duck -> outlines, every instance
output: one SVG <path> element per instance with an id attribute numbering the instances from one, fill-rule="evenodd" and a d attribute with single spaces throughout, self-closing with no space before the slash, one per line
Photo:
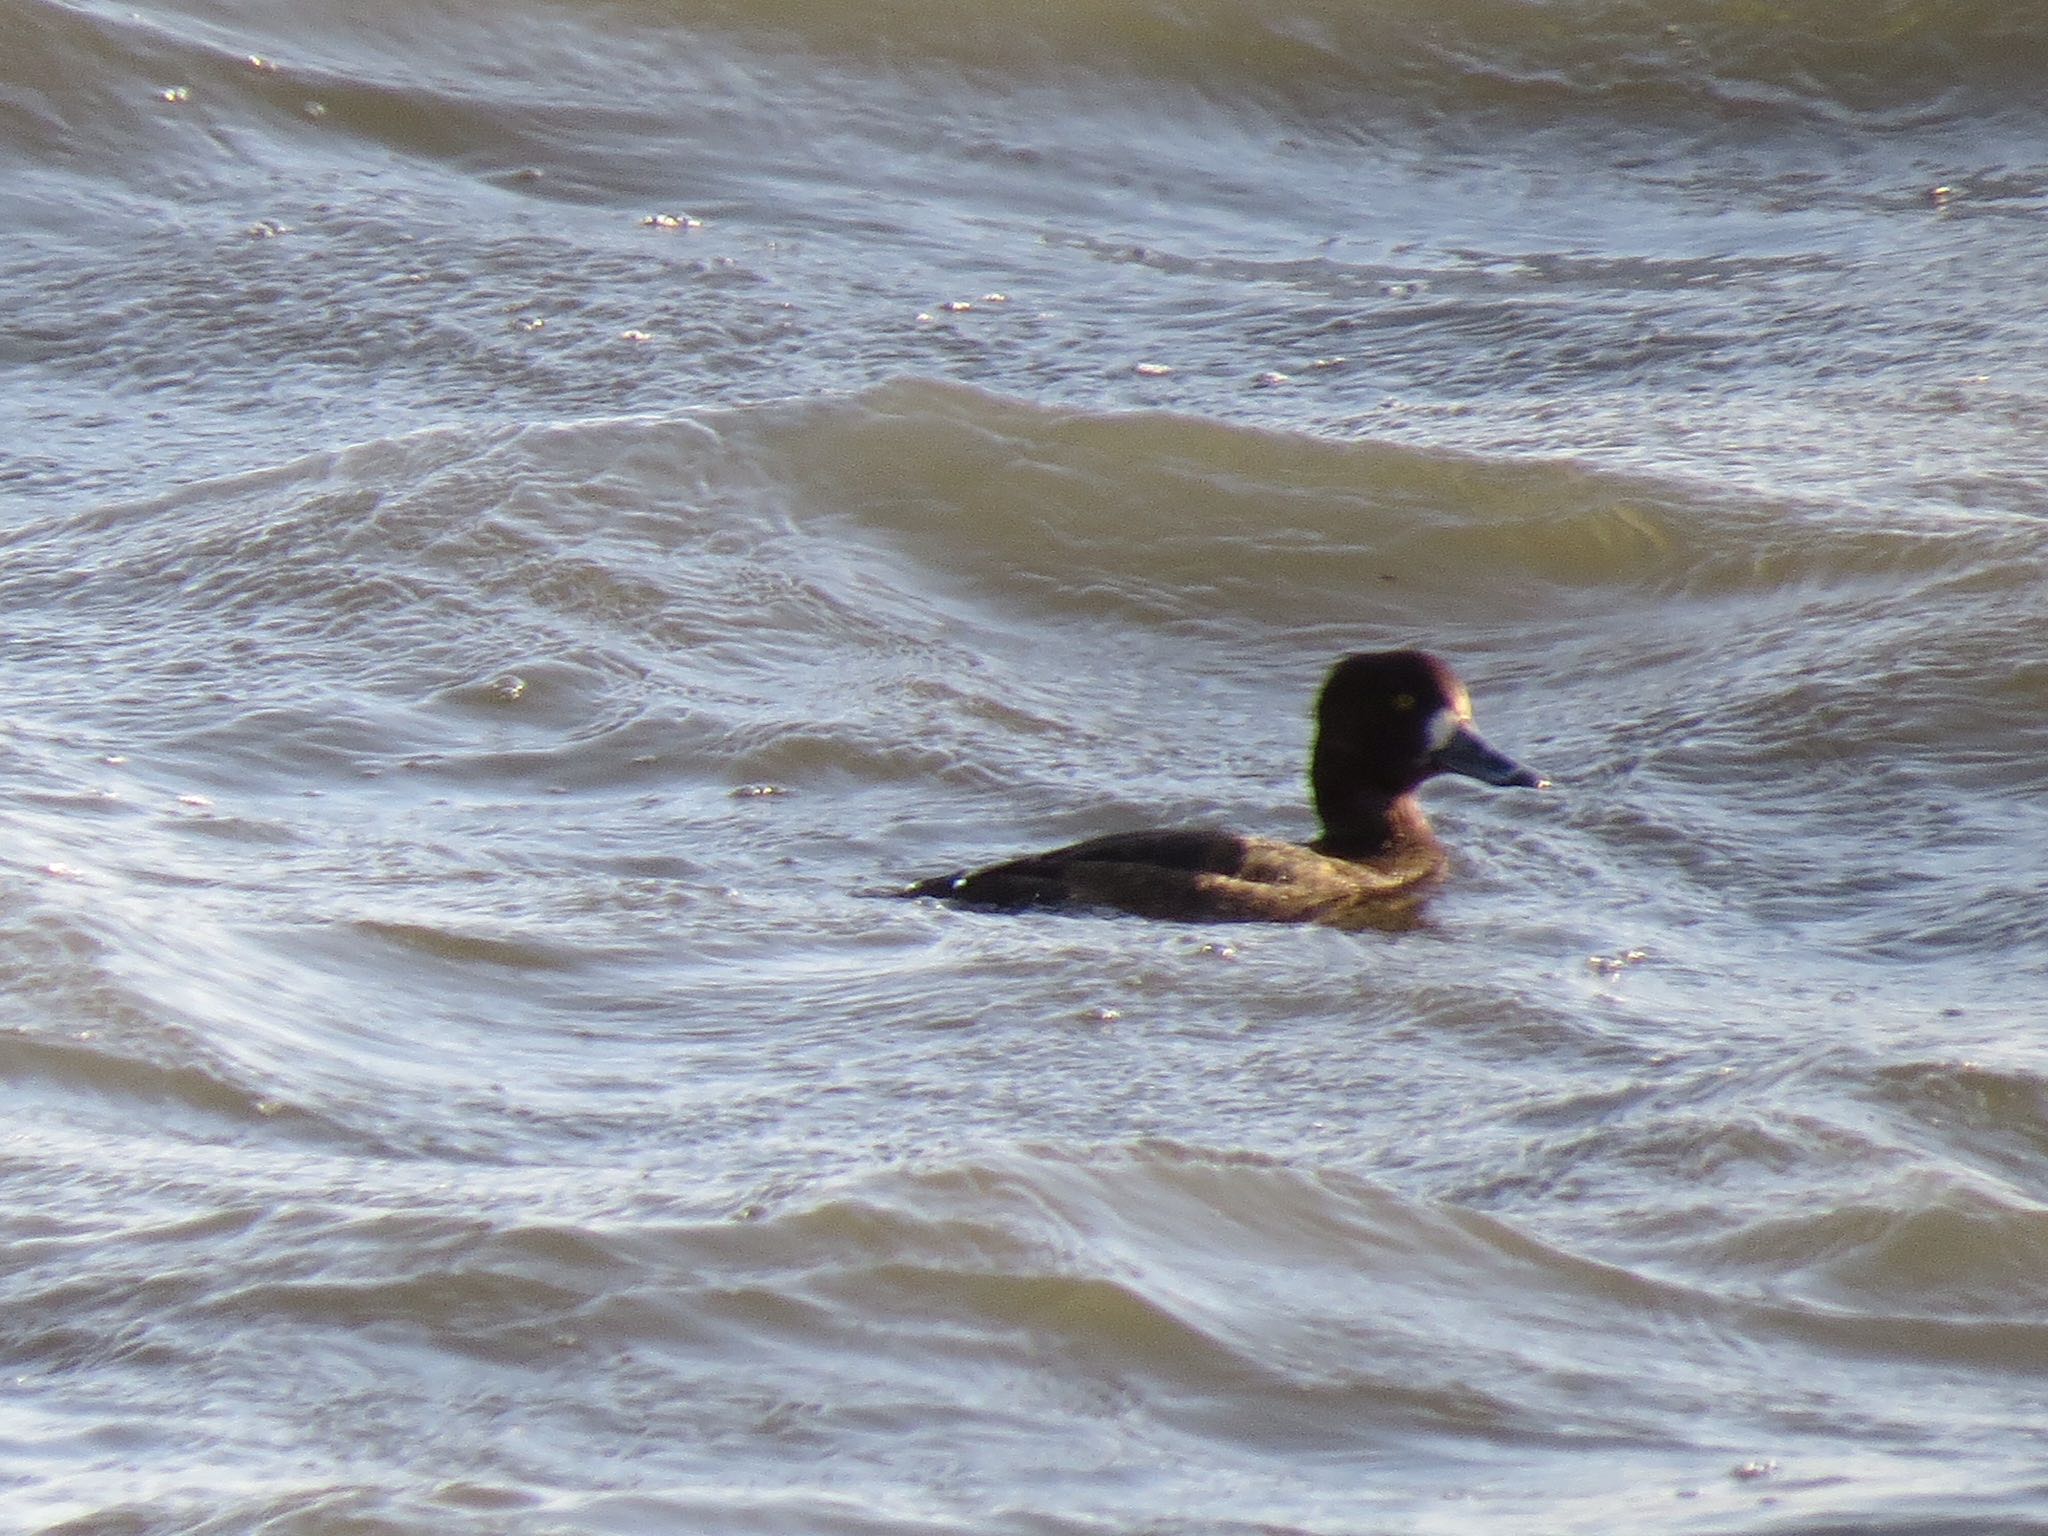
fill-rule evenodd
<path id="1" fill-rule="evenodd" d="M 1198 827 L 1119 832 L 982 867 L 919 880 L 895 893 L 995 912 L 1107 910 L 1161 920 L 1304 923 L 1351 929 L 1404 926 L 1443 873 L 1448 859 L 1415 794 L 1424 781 L 1448 772 L 1499 787 L 1548 788 L 1548 781 L 1488 744 L 1474 728 L 1469 692 L 1448 664 L 1427 651 L 1410 649 L 1345 655 L 1329 671 L 1318 694 L 1308 779 L 1322 835 L 1307 843 Z"/>

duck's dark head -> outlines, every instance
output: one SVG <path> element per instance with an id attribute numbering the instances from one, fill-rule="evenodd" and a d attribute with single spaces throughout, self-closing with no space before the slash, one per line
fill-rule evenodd
<path id="1" fill-rule="evenodd" d="M 1474 731 L 1467 689 L 1444 662 L 1422 651 L 1353 654 L 1339 661 L 1327 677 L 1316 708 L 1317 730 L 1311 765 L 1311 787 L 1326 832 L 1321 844 L 1330 852 L 1373 852 L 1411 829 L 1424 836 L 1428 828 L 1408 795 L 1422 782 L 1439 773 L 1456 773 L 1498 786 L 1542 787 L 1546 781 L 1490 746 Z"/>

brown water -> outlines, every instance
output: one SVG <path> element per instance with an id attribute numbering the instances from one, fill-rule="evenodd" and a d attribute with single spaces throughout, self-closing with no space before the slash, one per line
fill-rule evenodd
<path id="1" fill-rule="evenodd" d="M 96 6 L 0 1 L 0 368 L 0 1082 L 9 1103 L 0 1209 L 0 1526 L 77 1533 L 2007 1532 L 2048 1529 L 2047 697 L 2040 23 L 2025 6 L 1071 3 L 1019 15 L 955 5 Z M 1431 786 L 1454 873 L 1419 929 L 1394 935 L 970 914 L 868 893 L 966 861 L 1154 821 L 1302 835 L 1308 697 L 1334 655 L 1425 642 L 1467 675 L 1486 735 L 1557 782 L 1546 795 Z"/>

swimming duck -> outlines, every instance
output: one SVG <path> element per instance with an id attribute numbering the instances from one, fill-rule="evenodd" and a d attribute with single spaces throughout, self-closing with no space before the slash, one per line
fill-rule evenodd
<path id="1" fill-rule="evenodd" d="M 1419 785 L 1437 773 L 1456 773 L 1496 786 L 1544 787 L 1546 781 L 1487 744 L 1474 730 L 1468 692 L 1447 664 L 1423 651 L 1351 654 L 1334 664 L 1319 694 L 1309 779 L 1323 834 L 1309 845 L 1207 829 L 1163 829 L 1113 834 L 979 869 L 926 879 L 900 892 L 988 909 L 1107 908 L 1169 920 L 1313 922 L 1345 928 L 1395 926 L 1408 916 L 1444 866 L 1446 856 L 1414 794 Z"/>

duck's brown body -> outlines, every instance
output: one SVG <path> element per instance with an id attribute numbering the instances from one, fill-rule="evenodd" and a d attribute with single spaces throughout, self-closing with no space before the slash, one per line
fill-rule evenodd
<path id="1" fill-rule="evenodd" d="M 966 873 L 919 882 L 907 894 L 943 898 L 978 907 L 1011 910 L 1051 907 L 1099 907 L 1167 920 L 1314 922 L 1343 928 L 1395 926 L 1408 916 L 1444 868 L 1444 850 L 1430 834 L 1368 860 L 1338 858 L 1286 840 L 1189 829 L 1112 835 Z"/>

